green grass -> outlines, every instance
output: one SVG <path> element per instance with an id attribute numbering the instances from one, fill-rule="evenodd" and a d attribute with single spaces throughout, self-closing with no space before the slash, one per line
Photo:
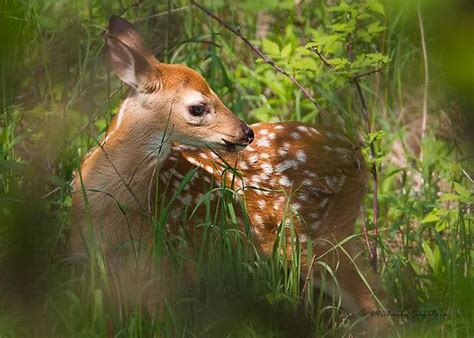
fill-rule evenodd
<path id="1" fill-rule="evenodd" d="M 279 253 L 278 247 L 291 231 L 280 231 L 273 256 L 264 258 L 247 239 L 248 227 L 238 229 L 234 217 L 236 204 L 230 203 L 232 192 L 223 189 L 215 213 L 208 212 L 203 224 L 185 223 L 204 229 L 202 243 L 213 243 L 194 248 L 194 257 L 187 257 L 187 236 L 166 237 L 163 231 L 171 206 L 164 202 L 154 217 L 156 263 L 168 258 L 174 262 L 170 279 L 176 288 L 159 313 L 151 314 L 138 305 L 122 312 L 111 310 L 106 301 L 111 282 L 103 259 L 92 247 L 89 264 L 85 270 L 71 264 L 64 256 L 70 221 L 70 181 L 81 160 L 104 134 L 126 91 L 104 63 L 102 33 L 111 12 L 140 22 L 139 28 L 162 60 L 184 63 L 201 72 L 229 108 L 246 121 L 275 120 L 296 120 L 334 125 L 354 135 L 366 135 L 361 110 L 353 86 L 312 56 L 308 68 L 295 73 L 299 81 L 313 90 L 323 109 L 319 111 L 284 77 L 266 65 L 254 61 L 255 57 L 240 41 L 183 1 L 170 1 L 171 17 L 167 16 L 168 2 L 144 1 L 135 6 L 133 1 L 1 1 L 0 6 L 0 93 L 0 337 L 105 336 L 112 325 L 117 337 L 182 336 L 280 337 L 289 336 L 341 336 L 354 329 L 354 324 L 343 320 L 337 300 L 329 301 L 311 288 L 301 298 L 302 279 L 299 264 L 300 249 L 296 243 L 289 257 Z M 382 73 L 361 80 L 375 130 L 384 132 L 376 140 L 379 175 L 379 274 L 402 319 L 393 331 L 394 337 L 464 337 L 473 335 L 473 284 L 472 149 L 463 127 L 470 118 L 462 109 L 467 99 L 457 95 L 456 81 L 448 82 L 441 39 L 431 21 L 439 16 L 440 3 L 422 6 L 430 61 L 429 121 L 425 139 L 419 140 L 424 75 L 417 16 L 413 6 L 389 0 L 384 2 L 386 15 L 379 20 L 388 27 L 370 44 L 355 42 L 356 53 L 382 52 L 391 59 Z M 255 12 L 265 7 L 272 22 L 266 38 L 281 48 L 291 45 L 290 55 L 274 59 L 289 70 L 299 47 L 331 25 L 335 15 L 323 10 L 323 1 L 313 0 L 300 7 L 301 16 L 287 3 L 246 1 L 223 5 L 220 1 L 208 2 L 220 17 L 240 25 L 241 32 L 259 45 Z M 189 262 L 196 265 L 196 283 L 186 284 L 184 268 Z M 371 229 L 372 197 L 369 191 L 364 208 Z M 203 196 L 202 205 L 210 205 L 209 195 Z M 333 272 L 323 267 L 328 276 Z"/>

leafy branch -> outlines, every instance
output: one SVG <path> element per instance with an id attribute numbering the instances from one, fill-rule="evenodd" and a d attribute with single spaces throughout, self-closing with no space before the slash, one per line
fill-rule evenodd
<path id="1" fill-rule="evenodd" d="M 305 96 L 315 105 L 318 110 L 321 110 L 321 107 L 311 94 L 309 89 L 302 85 L 295 77 L 290 74 L 285 70 L 274 62 L 273 59 L 264 53 L 256 46 L 247 39 L 239 30 L 234 28 L 218 17 L 214 14 L 208 9 L 199 4 L 196 1 L 192 0 L 190 2 L 195 6 L 202 11 L 207 15 L 216 21 L 222 26 L 231 32 L 238 37 L 256 54 L 262 59 L 264 63 L 268 64 L 272 67 L 278 72 L 285 76 L 302 91 Z"/>

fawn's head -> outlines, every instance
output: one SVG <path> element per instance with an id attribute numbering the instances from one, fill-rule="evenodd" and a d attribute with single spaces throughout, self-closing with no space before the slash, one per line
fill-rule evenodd
<path id="1" fill-rule="evenodd" d="M 212 90 L 202 76 L 187 66 L 175 64 L 165 64 L 158 61 L 144 44 L 140 35 L 131 25 L 128 21 L 116 16 L 112 16 L 109 23 L 109 27 L 105 35 L 108 56 L 115 72 L 120 79 L 132 88 L 132 93 L 129 99 L 133 100 L 135 116 L 129 116 L 128 118 L 143 122 L 159 130 L 167 130 L 170 134 L 170 140 L 199 147 L 208 146 L 215 148 L 222 148 L 231 151 L 242 148 L 251 143 L 254 136 L 252 130 L 229 110 Z"/>

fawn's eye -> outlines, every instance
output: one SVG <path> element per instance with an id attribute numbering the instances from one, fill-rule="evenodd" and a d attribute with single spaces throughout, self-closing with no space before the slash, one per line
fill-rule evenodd
<path id="1" fill-rule="evenodd" d="M 205 113 L 207 112 L 207 107 L 204 105 L 193 105 L 195 106 L 191 106 L 189 109 L 190 114 L 194 116 L 201 116 Z"/>

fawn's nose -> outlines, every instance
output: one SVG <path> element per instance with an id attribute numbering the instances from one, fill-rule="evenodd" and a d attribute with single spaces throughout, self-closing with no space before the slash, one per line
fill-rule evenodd
<path id="1" fill-rule="evenodd" d="M 248 144 L 252 143 L 252 142 L 254 139 L 254 133 L 252 129 L 246 124 L 242 122 L 242 128 L 244 133 L 246 137 L 246 142 L 244 143 Z"/>

